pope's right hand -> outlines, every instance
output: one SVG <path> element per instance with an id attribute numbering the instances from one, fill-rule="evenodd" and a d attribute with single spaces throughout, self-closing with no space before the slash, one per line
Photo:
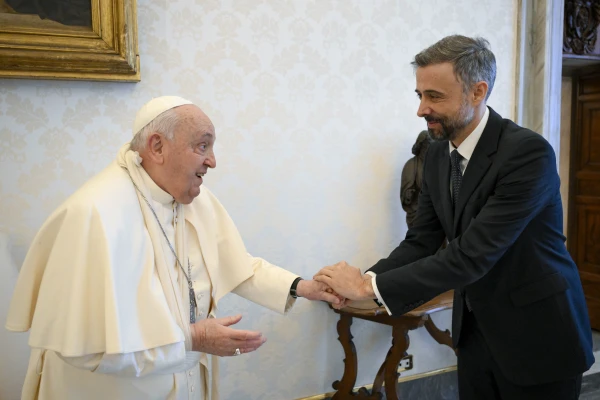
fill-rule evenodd
<path id="1" fill-rule="evenodd" d="M 266 342 L 266 338 L 262 336 L 261 332 L 234 329 L 229 327 L 239 322 L 242 318 L 241 314 L 222 318 L 212 318 L 204 319 L 191 325 L 192 343 L 192 350 L 220 356 L 232 356 L 236 355 L 236 349 L 239 349 L 239 353 L 243 354 L 251 352 L 257 349 Z"/>

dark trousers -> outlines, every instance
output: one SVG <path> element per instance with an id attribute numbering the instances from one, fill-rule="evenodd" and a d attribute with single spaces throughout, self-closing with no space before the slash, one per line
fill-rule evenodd
<path id="1" fill-rule="evenodd" d="M 477 325 L 474 314 L 465 310 L 464 322 L 461 332 L 460 342 L 458 346 L 458 375 L 460 400 L 578 400 L 581 388 L 581 375 L 556 382 L 531 386 L 520 386 L 513 383 L 504 376 L 493 358 L 484 338 Z"/>

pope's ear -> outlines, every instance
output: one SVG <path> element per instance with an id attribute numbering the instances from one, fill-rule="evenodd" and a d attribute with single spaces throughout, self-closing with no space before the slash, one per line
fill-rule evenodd
<path id="1" fill-rule="evenodd" d="M 163 152 L 164 138 L 158 133 L 153 133 L 148 137 L 147 146 L 148 154 L 145 156 L 150 158 L 154 163 L 160 164 L 164 161 Z"/>

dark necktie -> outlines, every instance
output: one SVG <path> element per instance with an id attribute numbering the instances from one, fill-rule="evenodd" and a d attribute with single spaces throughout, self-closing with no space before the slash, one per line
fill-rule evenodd
<path id="1" fill-rule="evenodd" d="M 457 150 L 458 149 L 454 149 L 451 153 L 451 169 L 452 191 L 452 198 L 453 204 L 456 213 L 456 205 L 458 201 L 463 176 L 461 170 L 460 163 L 463 158 Z M 463 292 L 468 311 L 472 311 L 470 301 L 468 296 Z"/>
<path id="2" fill-rule="evenodd" d="M 463 158 L 457 150 L 458 149 L 454 149 L 451 153 L 451 170 L 452 192 L 452 199 L 455 209 L 457 204 L 463 176 L 461 170 L 460 163 Z"/>

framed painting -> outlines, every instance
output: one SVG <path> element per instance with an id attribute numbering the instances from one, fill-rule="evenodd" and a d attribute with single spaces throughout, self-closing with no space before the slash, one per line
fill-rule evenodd
<path id="1" fill-rule="evenodd" d="M 137 33 L 136 0 L 0 0 L 0 78 L 22 78 L 121 81 L 136 82 L 140 80 L 140 66 L 138 50 Z"/>

